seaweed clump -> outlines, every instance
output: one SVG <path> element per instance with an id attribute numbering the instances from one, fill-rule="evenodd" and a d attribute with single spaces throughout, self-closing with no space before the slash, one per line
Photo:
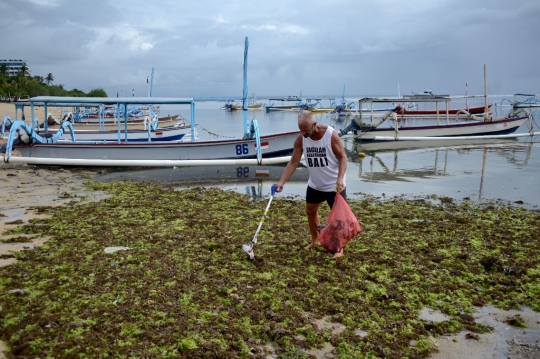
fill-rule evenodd
<path id="1" fill-rule="evenodd" d="M 139 357 L 156 358 L 232 358 L 243 357 L 264 358 L 270 353 L 282 358 L 313 358 L 315 351 L 328 349 L 337 358 L 423 358 L 434 350 L 429 338 L 465 330 L 475 334 L 490 330 L 472 318 L 476 306 L 491 304 L 512 309 L 524 305 L 540 311 L 540 214 L 505 205 L 479 205 L 469 202 L 442 201 L 438 204 L 397 197 L 382 201 L 369 195 L 348 203 L 365 231 L 347 243 L 344 257 L 336 260 L 320 247 L 309 251 L 302 250 L 309 237 L 302 200 L 278 196 L 258 237 L 256 260 L 251 261 L 241 248 L 255 232 L 264 203 L 249 200 L 246 195 L 215 189 L 194 188 L 178 191 L 154 184 L 126 181 L 109 183 L 88 182 L 88 189 L 110 192 L 110 197 L 95 203 L 71 203 L 45 210 L 52 217 L 37 219 L 10 230 L 8 234 L 38 235 L 51 238 L 43 247 L 17 254 L 18 263 L 0 269 L 0 339 L 10 346 L 8 357 L 103 358 Z M 417 316 L 425 305 L 438 310 L 452 318 L 442 322 L 424 321 Z M 109 254 L 103 249 L 117 246 L 128 247 Z M 320 318 L 329 318 L 335 325 L 330 327 L 321 324 Z"/>

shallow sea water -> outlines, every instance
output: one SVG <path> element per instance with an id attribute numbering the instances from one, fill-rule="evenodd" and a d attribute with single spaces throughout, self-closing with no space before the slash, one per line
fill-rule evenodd
<path id="1" fill-rule="evenodd" d="M 431 143 L 413 143 L 418 149 L 399 143 L 393 145 L 394 149 L 377 149 L 372 146 L 359 144 L 351 140 L 344 140 L 345 148 L 349 159 L 346 180 L 348 197 L 353 198 L 366 194 L 388 198 L 392 196 L 403 195 L 410 197 L 437 195 L 461 200 L 465 198 L 479 202 L 499 199 L 535 209 L 540 205 L 540 135 L 532 139 L 476 141 L 471 140 Z M 271 185 L 279 180 L 285 166 L 250 166 L 246 167 L 224 166 L 206 166 L 208 167 L 156 168 L 133 170 L 120 169 L 95 178 L 104 181 L 126 178 L 163 181 L 181 188 L 195 185 L 202 186 L 218 186 L 224 189 L 250 194 L 257 200 L 269 195 Z M 199 138 L 206 139 L 242 136 L 244 119 L 242 111 L 229 112 L 220 109 L 224 102 L 197 102 L 196 118 Z M 250 119 L 257 119 L 261 134 L 293 130 L 297 129 L 297 112 L 267 112 L 263 109 L 248 111 Z M 307 171 L 299 167 L 280 195 L 305 196 Z M 338 121 L 332 114 L 316 114 L 317 121 L 340 129 L 346 125 L 346 121 Z M 180 109 L 163 106 L 160 115 L 180 114 L 189 120 L 189 112 L 186 108 Z M 540 109 L 533 109 L 531 113 L 535 122 L 534 131 L 540 131 Z M 492 111 L 494 116 L 503 115 L 511 111 L 510 107 L 493 106 Z M 517 132 L 528 132 L 526 123 Z M 471 101 L 470 106 L 482 105 Z M 265 104 L 269 100 L 260 100 Z"/>

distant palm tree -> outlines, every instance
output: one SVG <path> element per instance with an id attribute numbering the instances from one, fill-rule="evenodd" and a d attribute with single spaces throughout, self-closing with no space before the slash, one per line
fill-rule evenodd
<path id="1" fill-rule="evenodd" d="M 47 85 L 50 85 L 54 80 L 54 75 L 53 77 L 52 73 L 48 73 L 45 79 L 45 83 L 46 81 Z"/>
<path id="2" fill-rule="evenodd" d="M 23 64 L 20 68 L 19 73 L 19 75 L 24 76 L 29 75 L 29 70 L 28 66 L 24 65 Z"/>
<path id="3" fill-rule="evenodd" d="M 6 75 L 7 77 L 7 64 L 3 63 L 0 66 L 0 74 L 5 77 Z"/>

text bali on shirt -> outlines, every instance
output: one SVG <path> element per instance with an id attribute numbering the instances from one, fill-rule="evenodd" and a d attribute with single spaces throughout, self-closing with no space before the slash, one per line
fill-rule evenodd
<path id="1" fill-rule="evenodd" d="M 308 167 L 327 167 L 329 164 L 328 159 L 326 153 L 326 147 L 306 147 L 306 151 L 305 156 Z"/>

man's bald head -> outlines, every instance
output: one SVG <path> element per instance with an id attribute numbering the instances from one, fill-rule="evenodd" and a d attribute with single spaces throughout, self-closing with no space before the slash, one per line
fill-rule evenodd
<path id="1" fill-rule="evenodd" d="M 314 114 L 310 111 L 304 110 L 298 115 L 298 125 L 300 129 L 300 127 L 311 128 L 316 121 Z"/>

